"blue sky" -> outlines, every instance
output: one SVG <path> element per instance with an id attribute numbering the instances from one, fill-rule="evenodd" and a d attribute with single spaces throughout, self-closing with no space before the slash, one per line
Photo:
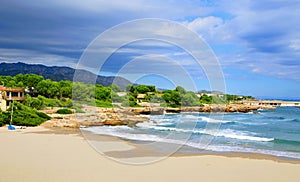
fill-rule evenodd
<path id="1" fill-rule="evenodd" d="M 123 22 L 143 18 L 160 18 L 175 21 L 185 26 L 195 32 L 204 39 L 214 52 L 221 65 L 225 77 L 227 92 L 237 94 L 272 97 L 283 97 L 300 98 L 300 64 L 299 60 L 300 52 L 300 1 L 296 0 L 285 1 L 275 0 L 252 1 L 248 0 L 233 1 L 223 0 L 215 1 L 179 0 L 165 1 L 155 0 L 151 1 L 141 0 L 124 1 L 120 0 L 87 0 L 83 1 L 77 0 L 29 0 L 25 1 L 13 0 L 1 0 L 0 13 L 0 62 L 12 62 L 41 63 L 47 65 L 66 66 L 75 67 L 86 47 L 100 34 L 104 31 Z M 189 56 L 182 56 L 182 50 L 164 45 L 156 44 L 133 44 L 125 46 L 113 55 L 102 70 L 107 74 L 113 74 L 129 60 L 139 56 L 143 53 L 148 54 L 162 54 L 173 59 L 188 61 Z M 203 72 L 194 73 L 191 65 L 190 70 L 199 88 L 210 89 Z M 145 77 L 141 82 L 150 81 L 149 77 Z"/>

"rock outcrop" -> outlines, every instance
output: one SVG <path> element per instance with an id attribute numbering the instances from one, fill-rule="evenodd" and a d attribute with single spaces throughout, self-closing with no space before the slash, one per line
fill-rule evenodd
<path id="1" fill-rule="evenodd" d="M 258 110 L 260 107 L 261 106 L 257 106 L 243 105 L 230 105 L 226 107 L 225 110 L 227 112 L 243 112 L 245 113 Z"/>
<path id="2" fill-rule="evenodd" d="M 131 112 L 135 114 L 142 114 L 151 115 L 149 114 L 154 115 L 161 115 L 163 114 L 165 109 L 162 107 L 141 107 L 137 108 L 133 108 L 125 109 L 127 111 Z"/>
<path id="3" fill-rule="evenodd" d="M 79 116 L 77 116 L 79 122 L 81 126 L 97 126 L 108 125 L 115 126 L 122 125 L 135 126 L 137 123 L 142 122 L 149 121 L 149 119 L 150 118 L 141 116 L 138 114 L 145 114 L 150 112 L 147 108 L 131 108 L 127 109 L 111 108 L 99 108 L 90 106 L 86 106 L 85 108 L 86 114 L 82 114 Z"/>
<path id="4" fill-rule="evenodd" d="M 244 113 L 258 110 L 259 109 L 277 109 L 274 107 L 258 106 L 244 105 L 240 104 L 220 105 L 214 104 L 216 105 L 208 105 L 196 107 L 168 108 L 170 107 L 162 108 L 164 107 L 151 107 L 129 108 L 102 108 L 91 106 L 86 106 L 82 109 L 86 112 L 84 113 L 72 114 L 65 115 L 63 114 L 53 114 L 56 112 L 57 108 L 41 111 L 49 115 L 53 118 L 41 125 L 50 128 L 74 128 L 96 126 L 101 126 L 105 125 L 116 126 L 121 125 L 134 126 L 140 122 L 147 122 L 150 120 L 149 117 L 142 116 L 142 114 L 149 115 L 161 115 L 165 112 L 169 113 L 192 112 L 244 112 Z"/>
<path id="5" fill-rule="evenodd" d="M 168 113 L 180 113 L 181 112 L 181 108 L 171 108 L 167 107 L 166 109 L 165 107 L 165 111 Z"/>
<path id="6" fill-rule="evenodd" d="M 41 124 L 41 126 L 43 126 L 47 128 L 71 128 L 75 129 L 79 128 L 79 124 L 78 122 L 74 120 L 60 119 L 53 119 L 48 121 L 47 121 Z"/>

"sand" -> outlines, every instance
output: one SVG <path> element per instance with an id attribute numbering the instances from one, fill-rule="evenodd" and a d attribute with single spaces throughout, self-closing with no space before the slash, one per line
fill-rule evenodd
<path id="1" fill-rule="evenodd" d="M 192 156 L 184 156 L 170 157 L 162 161 L 146 165 L 128 165 L 113 161 L 95 151 L 78 131 L 55 132 L 41 127 L 37 127 L 14 131 L 9 131 L 3 127 L 0 130 L 0 182 L 21 181 L 30 182 L 41 181 L 45 182 L 62 181 L 92 181 L 111 182 L 120 181 L 124 182 L 147 181 L 155 182 L 164 181 L 265 181 L 299 181 L 300 175 L 300 164 L 286 162 L 282 162 L 266 159 L 250 159 L 238 156 L 232 157 L 208 155 Z M 107 153 L 112 150 L 121 151 L 131 150 L 134 146 L 127 142 L 121 140 L 117 140 L 108 137 L 107 146 L 113 146 L 104 149 Z"/>

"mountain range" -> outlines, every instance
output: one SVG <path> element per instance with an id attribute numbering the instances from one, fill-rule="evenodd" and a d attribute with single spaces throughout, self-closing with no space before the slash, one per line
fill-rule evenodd
<path id="1" fill-rule="evenodd" d="M 17 63 L 0 63 L 0 75 L 7 76 L 14 76 L 21 73 L 22 74 L 35 74 L 43 76 L 46 79 L 50 79 L 54 81 L 67 80 L 73 81 L 74 79 L 74 74 L 76 70 L 76 81 L 81 82 L 92 84 L 94 84 L 96 79 L 96 84 L 101 84 L 105 86 L 112 85 L 110 84 L 114 83 L 118 85 L 122 88 L 123 88 L 127 87 L 125 86 L 132 83 L 131 82 L 124 78 L 117 76 L 100 76 L 86 70 L 70 68 L 70 67 L 48 66 L 43 65 L 39 64 L 27 64 L 19 62 Z"/>

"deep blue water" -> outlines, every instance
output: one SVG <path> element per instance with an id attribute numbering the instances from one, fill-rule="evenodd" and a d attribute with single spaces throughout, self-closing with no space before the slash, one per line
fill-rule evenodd
<path id="1" fill-rule="evenodd" d="M 128 139 L 146 141 L 156 141 L 172 143 L 183 144 L 193 147 L 210 151 L 221 152 L 249 152 L 267 154 L 284 157 L 300 159 L 300 108 L 292 107 L 280 107 L 275 110 L 270 111 L 266 110 L 262 110 L 252 113 L 230 113 L 218 114 L 192 113 L 170 114 L 166 114 L 162 116 L 149 116 L 153 122 L 147 123 L 140 123 L 137 127 L 131 128 L 126 126 L 110 127 L 96 127 L 84 129 L 99 134 L 103 134 L 116 136 Z"/>

